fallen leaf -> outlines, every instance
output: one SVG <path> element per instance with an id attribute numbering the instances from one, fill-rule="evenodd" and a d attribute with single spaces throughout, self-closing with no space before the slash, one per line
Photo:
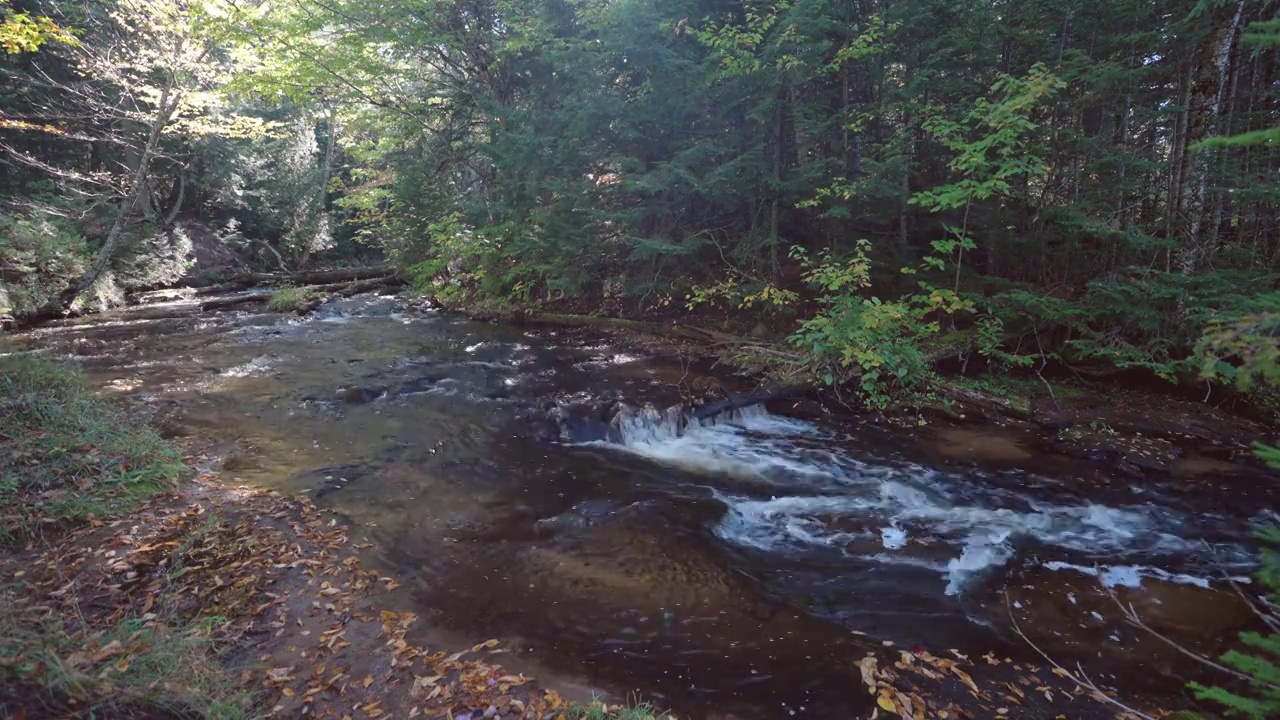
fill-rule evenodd
<path id="1" fill-rule="evenodd" d="M 861 674 L 862 680 L 869 690 L 870 694 L 876 694 L 876 687 L 877 659 L 873 656 L 868 656 L 859 661 L 859 667 Z"/>
<path id="2" fill-rule="evenodd" d="M 954 674 L 971 690 L 975 693 L 980 693 L 978 688 L 970 676 L 956 666 L 952 666 L 950 671 Z"/>
<path id="3" fill-rule="evenodd" d="M 114 640 L 103 647 L 91 657 L 93 662 L 100 662 L 123 652 L 123 644 L 118 640 Z"/>

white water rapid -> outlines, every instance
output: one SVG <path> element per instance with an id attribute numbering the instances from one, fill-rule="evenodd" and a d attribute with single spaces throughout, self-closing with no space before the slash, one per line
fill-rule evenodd
<path id="1" fill-rule="evenodd" d="M 946 595 L 960 595 L 968 582 L 987 570 L 1007 564 L 1023 546 L 1034 546 L 1046 569 L 1091 573 L 1107 584 L 1140 585 L 1144 577 L 1205 586 L 1207 578 L 1164 565 L 1202 562 L 1206 574 L 1213 563 L 1248 564 L 1248 554 L 1241 547 L 1227 543 L 1214 547 L 1188 533 L 1191 524 L 1183 513 L 1151 503 L 1110 506 L 1013 490 L 986 482 L 981 474 L 955 475 L 904 462 L 866 461 L 853 457 L 841 441 L 812 424 L 771 415 L 758 405 L 702 421 L 688 419 L 677 409 L 625 408 L 615 421 L 620 439 L 613 447 L 706 477 L 714 495 L 729 507 L 715 531 L 721 539 L 741 547 L 772 553 L 838 552 L 867 562 L 908 565 L 936 570 L 944 580 Z"/>

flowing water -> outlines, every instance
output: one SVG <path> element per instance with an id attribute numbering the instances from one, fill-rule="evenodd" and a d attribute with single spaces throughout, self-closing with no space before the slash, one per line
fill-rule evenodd
<path id="1" fill-rule="evenodd" d="M 1012 612 L 1036 643 L 1065 662 L 1082 662 L 1125 692 L 1168 698 L 1192 670 L 1167 648 L 1120 622 L 1111 596 L 1134 603 L 1152 626 L 1192 647 L 1214 651 L 1250 620 L 1237 594 L 1254 563 L 1253 528 L 1275 515 L 1275 480 L 1255 475 L 1187 483 L 1136 482 L 1019 445 L 1018 461 L 959 466 L 942 462 L 930 432 L 914 436 L 868 424 L 828 427 L 770 413 L 757 406 L 694 421 L 672 408 L 706 372 L 676 360 L 646 358 L 581 334 L 478 324 L 381 296 L 364 296 L 331 303 L 307 319 L 244 311 L 202 315 L 184 301 L 38 329 L 19 338 L 33 350 L 77 360 L 94 384 L 155 408 L 171 432 L 216 438 L 229 450 L 223 476 L 312 496 L 319 505 L 349 517 L 374 543 L 382 567 L 393 567 L 421 615 L 473 641 L 498 636 L 527 664 L 621 697 L 634 692 L 694 717 L 850 717 L 868 704 L 855 674 L 859 658 L 888 644 L 1033 657 L 1009 626 Z M 969 444 L 1024 442 L 980 431 Z"/>

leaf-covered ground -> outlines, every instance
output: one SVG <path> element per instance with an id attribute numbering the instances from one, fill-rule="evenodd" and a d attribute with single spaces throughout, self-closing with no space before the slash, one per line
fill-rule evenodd
<path id="1" fill-rule="evenodd" d="M 0 648 L 0 673 L 10 682 L 41 688 L 41 693 L 0 693 L 0 707 L 9 717 L 89 716 L 140 717 L 140 706 L 161 717 L 317 716 L 338 718 L 423 717 L 541 717 L 570 709 L 560 697 L 495 664 L 497 642 L 491 640 L 459 651 L 427 650 L 405 640 L 416 616 L 379 610 L 380 597 L 398 585 L 394 579 L 363 567 L 345 526 L 321 514 L 308 501 L 248 488 L 226 486 L 204 475 L 122 519 L 96 522 L 42 546 L 32 546 L 0 562 L 0 576 L 22 610 L 12 620 L 15 630 Z M 209 707 L 210 686 L 178 687 L 186 680 L 135 672 L 155 654 L 157 635 L 183 634 L 200 638 L 206 672 L 227 674 L 227 687 L 249 688 L 254 697 L 239 698 L 229 689 L 225 707 Z M 66 642 L 34 641 L 60 635 Z"/>

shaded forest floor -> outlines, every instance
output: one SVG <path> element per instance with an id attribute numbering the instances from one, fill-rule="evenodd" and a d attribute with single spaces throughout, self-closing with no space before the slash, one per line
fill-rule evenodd
<path id="1" fill-rule="evenodd" d="M 309 502 L 249 488 L 227 486 L 203 472 L 172 493 L 161 494 L 127 516 L 97 520 L 80 529 L 5 555 L 0 566 L 13 612 L 6 620 L 6 645 L 0 653 L 0 670 L 12 682 L 38 691 L 0 693 L 0 706 L 12 717 L 214 717 L 470 717 L 539 717 L 568 707 L 555 692 L 542 692 L 525 677 L 507 673 L 494 660 L 501 651 L 492 641 L 456 652 L 428 651 L 404 640 L 417 618 L 411 613 L 381 610 L 382 596 L 399 585 L 394 579 L 364 567 L 344 525 L 316 510 Z"/>

